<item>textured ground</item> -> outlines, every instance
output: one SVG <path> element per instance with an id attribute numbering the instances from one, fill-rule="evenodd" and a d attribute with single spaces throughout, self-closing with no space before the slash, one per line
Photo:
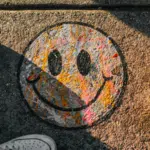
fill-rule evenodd
<path id="1" fill-rule="evenodd" d="M 130 11 L 113 11 L 109 12 L 105 11 L 10 11 L 0 11 L 0 69 L 0 141 L 1 143 L 18 136 L 35 133 L 42 133 L 51 136 L 56 142 L 58 146 L 58 149 L 68 150 L 72 149 L 73 150 L 79 149 L 80 150 L 95 150 L 99 149 L 103 150 L 107 149 L 128 150 L 132 149 L 135 150 L 150 150 L 150 77 L 149 79 L 150 73 L 150 41 L 150 12 Z M 47 26 L 66 21 L 76 21 L 90 24 L 104 31 L 115 40 L 124 54 L 127 65 L 128 79 L 128 83 L 122 101 L 122 103 L 108 120 L 96 126 L 89 129 L 69 130 L 61 129 L 55 126 L 44 123 L 30 111 L 22 99 L 17 82 L 17 69 L 20 56 L 30 41 L 42 30 Z"/>

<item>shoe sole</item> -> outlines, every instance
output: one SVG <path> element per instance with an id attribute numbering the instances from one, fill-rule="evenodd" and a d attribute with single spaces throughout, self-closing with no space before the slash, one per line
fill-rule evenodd
<path id="1" fill-rule="evenodd" d="M 34 139 L 39 140 L 43 142 L 49 146 L 50 148 L 50 150 L 57 150 L 55 141 L 50 137 L 49 137 L 45 135 L 34 134 L 32 135 L 28 135 L 17 138 L 14 139 L 0 145 L 2 147 L 4 145 L 6 145 L 11 142 L 19 140 L 27 140 Z"/>

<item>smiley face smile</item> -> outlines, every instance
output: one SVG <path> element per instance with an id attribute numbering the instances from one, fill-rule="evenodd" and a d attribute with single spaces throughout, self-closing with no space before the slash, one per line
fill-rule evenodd
<path id="1" fill-rule="evenodd" d="M 49 101 L 42 95 L 40 93 L 37 89 L 35 84 L 41 79 L 40 74 L 39 76 L 35 76 L 37 77 L 33 80 L 31 80 L 28 78 L 26 79 L 28 83 L 30 83 L 32 86 L 34 91 L 37 95 L 39 98 L 40 99 L 47 104 L 52 107 L 59 110 L 64 111 L 79 111 L 88 107 L 97 100 L 97 99 L 101 93 L 101 92 L 103 89 L 107 81 L 109 81 L 113 79 L 113 77 L 106 77 L 103 75 L 104 82 L 103 83 L 97 92 L 94 98 L 86 105 L 80 106 L 82 107 L 74 108 L 68 108 L 60 107 L 56 105 L 55 105 Z M 75 93 L 74 96 L 75 97 L 77 97 Z M 66 88 L 64 85 L 63 88 Z M 60 91 L 57 92 L 61 93 Z M 54 100 L 56 101 L 55 97 Z M 66 93 L 68 93 L 67 91 Z"/>

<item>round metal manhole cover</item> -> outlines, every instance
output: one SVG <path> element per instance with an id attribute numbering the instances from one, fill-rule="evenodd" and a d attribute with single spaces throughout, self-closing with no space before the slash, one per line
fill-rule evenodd
<path id="1" fill-rule="evenodd" d="M 126 78 L 125 66 L 122 54 L 116 47 L 114 43 L 103 32 L 85 24 L 73 23 L 64 23 L 47 28 L 34 39 L 25 51 L 19 67 L 19 81 L 22 93 L 29 106 L 39 117 L 48 122 L 63 127 L 69 127 L 67 128 L 86 126 L 90 126 L 97 122 L 102 120 L 107 115 L 112 113 L 112 111 L 119 101 L 123 92 Z"/>

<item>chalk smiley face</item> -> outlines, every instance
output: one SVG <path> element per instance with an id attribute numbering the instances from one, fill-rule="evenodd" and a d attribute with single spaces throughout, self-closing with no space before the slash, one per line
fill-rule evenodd
<path id="1" fill-rule="evenodd" d="M 29 46 L 24 53 L 25 57 L 22 61 L 19 71 L 19 76 L 22 92 L 31 109 L 40 117 L 48 122 L 65 127 L 72 127 L 89 126 L 99 120 L 113 108 L 117 102 L 122 90 L 125 75 L 122 60 L 115 46 L 108 37 L 103 34 L 103 33 L 88 26 L 74 23 L 62 23 L 62 24 L 48 28 L 38 35 L 38 36 Z"/>

